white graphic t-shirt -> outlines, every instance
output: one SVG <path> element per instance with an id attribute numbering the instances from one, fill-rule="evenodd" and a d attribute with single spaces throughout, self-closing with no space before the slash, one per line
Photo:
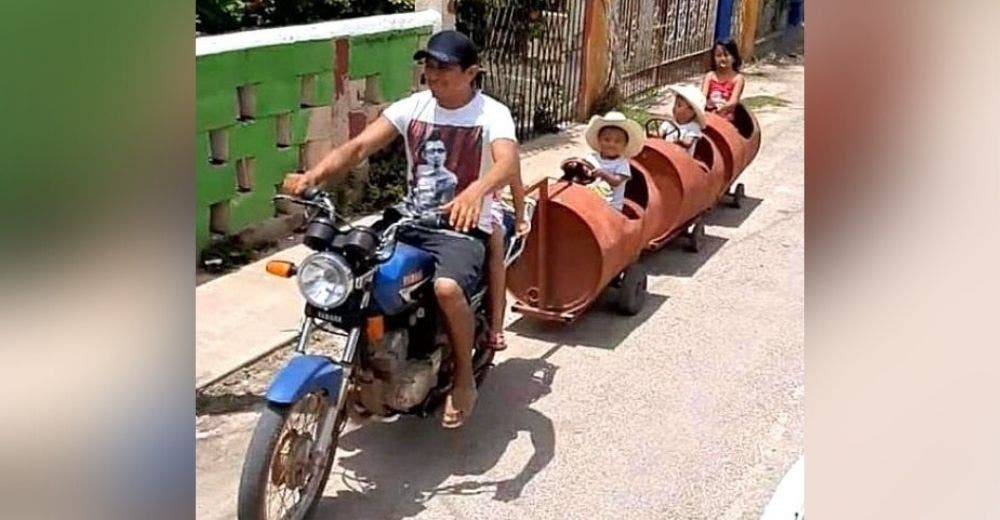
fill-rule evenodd
<path id="1" fill-rule="evenodd" d="M 595 180 L 592 184 L 592 189 L 602 195 L 611 206 L 618 210 L 622 210 L 624 203 L 624 195 L 627 182 L 631 177 L 631 173 L 629 161 L 623 157 L 619 157 L 614 159 L 604 159 L 597 151 L 591 152 L 584 156 L 584 159 L 596 168 L 603 169 L 616 175 L 624 177 L 625 181 L 613 187 L 603 179 Z"/>
<path id="2" fill-rule="evenodd" d="M 393 103 L 383 111 L 382 116 L 392 123 L 404 138 L 408 164 L 407 174 L 408 192 L 403 204 L 408 212 L 419 216 L 439 211 L 440 206 L 450 201 L 470 184 L 488 172 L 493 163 L 490 145 L 496 139 L 516 140 L 514 123 L 508 107 L 478 91 L 466 106 L 453 110 L 440 107 L 428 89 Z M 488 233 L 492 231 L 491 220 L 493 197 L 489 195 L 483 198 L 478 227 Z"/>
<path id="3" fill-rule="evenodd" d="M 702 130 L 696 121 L 691 121 L 682 124 L 668 120 L 661 124 L 659 131 L 662 138 L 670 142 L 675 142 L 679 144 L 679 141 L 689 138 L 694 138 L 694 143 L 688 150 L 689 154 L 694 155 L 695 148 L 694 144 L 703 136 Z"/>

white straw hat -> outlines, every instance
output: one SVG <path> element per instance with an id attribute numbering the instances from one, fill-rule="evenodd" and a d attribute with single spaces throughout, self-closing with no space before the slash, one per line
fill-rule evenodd
<path id="1" fill-rule="evenodd" d="M 622 112 L 612 111 L 603 116 L 597 115 L 591 117 L 585 133 L 586 142 L 592 149 L 599 150 L 598 135 L 603 128 L 610 127 L 616 127 L 625 131 L 628 137 L 628 141 L 623 152 L 623 156 L 630 158 L 635 156 L 641 151 L 646 139 L 646 134 L 637 122 L 627 118 Z"/>
<path id="2" fill-rule="evenodd" d="M 706 98 L 699 88 L 691 85 L 681 84 L 668 86 L 668 90 L 685 99 L 692 108 L 695 113 L 695 118 L 700 127 L 704 128 L 706 124 L 705 110 L 706 104 Z"/>

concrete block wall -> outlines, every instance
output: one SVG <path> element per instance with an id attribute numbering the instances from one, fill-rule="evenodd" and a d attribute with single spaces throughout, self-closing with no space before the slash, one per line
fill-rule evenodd
<path id="1" fill-rule="evenodd" d="M 441 15 L 434 10 L 372 17 L 196 38 L 196 244 L 200 252 L 214 237 L 239 234 L 293 209 L 286 206 L 276 207 L 271 200 L 286 173 L 303 170 L 317 163 L 327 151 L 357 134 L 388 103 L 419 89 L 419 77 L 412 55 L 441 24 Z M 342 204 L 360 196 L 365 183 L 356 181 L 338 190 L 338 199 Z"/>

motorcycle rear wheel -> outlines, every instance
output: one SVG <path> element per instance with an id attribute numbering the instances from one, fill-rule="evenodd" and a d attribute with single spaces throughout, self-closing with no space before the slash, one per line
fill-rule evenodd
<path id="1" fill-rule="evenodd" d="M 291 405 L 268 404 L 262 412 L 249 445 L 241 477 L 238 499 L 238 520 L 275 520 L 280 519 L 301 520 L 309 517 L 323 492 L 333 464 L 338 438 L 346 417 L 343 410 L 332 410 L 327 396 L 310 392 Z"/>

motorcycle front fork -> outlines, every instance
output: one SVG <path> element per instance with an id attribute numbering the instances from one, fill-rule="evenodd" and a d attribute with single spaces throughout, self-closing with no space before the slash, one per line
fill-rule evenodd
<path id="1" fill-rule="evenodd" d="M 354 361 L 356 356 L 362 330 L 359 325 L 351 329 L 339 360 L 335 361 L 342 369 L 342 377 L 335 410 L 339 411 L 344 405 L 349 384 L 355 365 Z M 295 349 L 296 353 L 304 354 L 313 326 L 313 319 L 307 317 L 302 325 L 298 342 Z M 367 309 L 370 299 L 370 291 L 364 291 L 360 305 L 360 309 Z"/>

